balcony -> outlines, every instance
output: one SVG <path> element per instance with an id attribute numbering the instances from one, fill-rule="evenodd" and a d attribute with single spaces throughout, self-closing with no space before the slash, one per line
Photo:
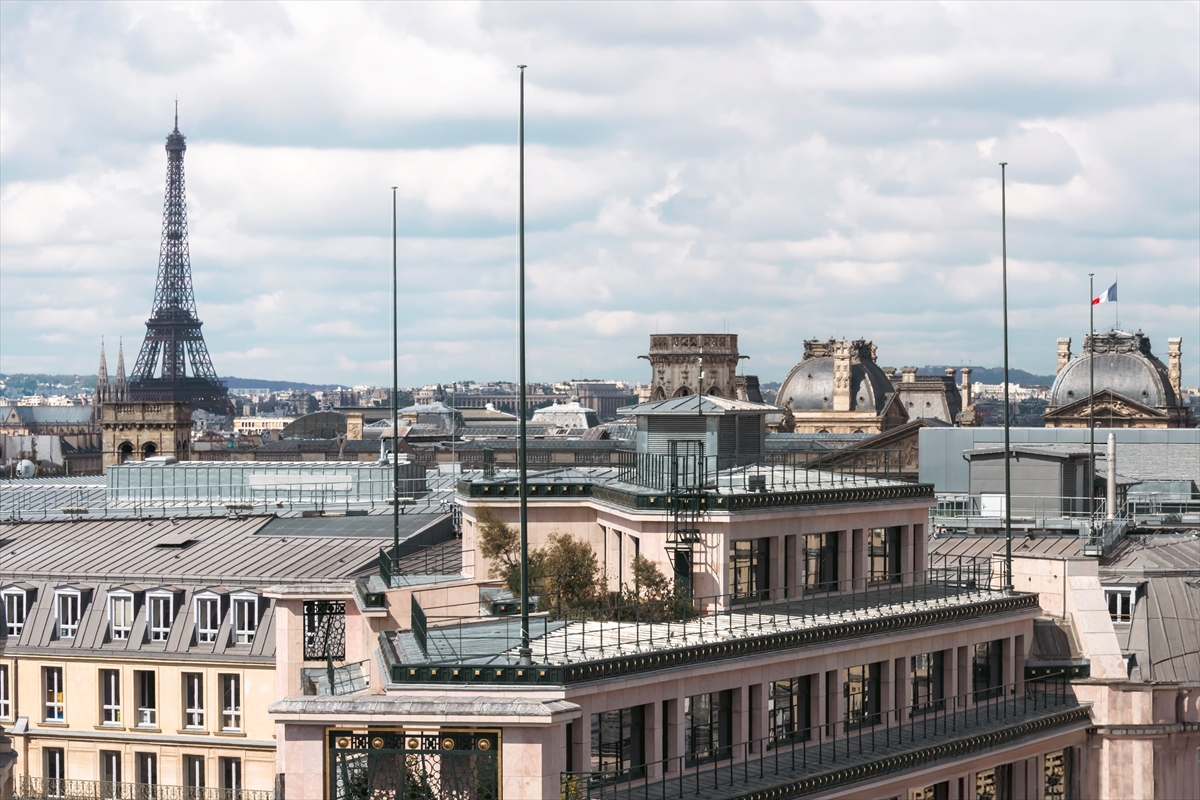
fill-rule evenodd
<path id="1" fill-rule="evenodd" d="M 623 776 L 602 772 L 563 772 L 561 779 L 561 800 L 668 800 L 672 798 L 791 797 L 884 779 L 889 775 L 1017 742 L 1028 735 L 1080 730 L 1090 725 L 1089 708 L 1076 702 L 1064 675 L 1043 680 L 1017 683 L 980 693 L 941 699 L 926 706 L 879 712 L 868 719 L 845 720 L 718 748 L 718 759 L 697 764 L 682 755 L 632 768 Z"/>
<path id="2" fill-rule="evenodd" d="M 279 800 L 279 796 L 275 790 L 253 790 L 171 786 L 134 783 L 46 778 L 23 776 L 16 780 L 16 800 L 40 800 L 52 798 L 56 800 Z"/>

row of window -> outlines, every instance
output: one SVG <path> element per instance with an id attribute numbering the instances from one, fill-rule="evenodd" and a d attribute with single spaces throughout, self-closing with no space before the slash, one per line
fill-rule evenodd
<path id="1" fill-rule="evenodd" d="M 768 567 L 770 563 L 769 538 L 731 541 L 729 570 L 732 600 L 766 599 L 770 588 Z M 802 575 L 799 582 L 800 588 L 809 591 L 832 591 L 838 588 L 838 559 L 839 549 L 837 532 L 826 532 L 800 536 Z M 866 580 L 872 584 L 901 582 L 901 527 L 869 528 L 865 532 L 866 564 Z M 790 536 L 784 539 L 785 552 L 783 557 L 788 564 L 792 563 Z"/>
<path id="2" fill-rule="evenodd" d="M 134 670 L 134 726 L 152 728 L 158 728 L 158 698 L 156 673 L 152 671 Z M 241 675 L 236 674 L 218 674 L 219 691 L 220 731 L 241 732 L 243 723 Z M 182 676 L 183 721 L 185 730 L 207 730 L 204 673 L 184 672 Z M 100 695 L 100 725 L 115 725 L 124 724 L 120 671 L 102 668 L 99 673 Z M 62 667 L 42 667 L 44 701 L 43 722 L 65 723 L 65 687 Z M 10 708 L 8 665 L 0 665 L 0 718 L 9 718 Z"/>
<path id="3" fill-rule="evenodd" d="M 159 783 L 158 754 L 146 752 L 134 752 L 133 757 L 135 782 L 154 787 Z M 243 790 L 241 758 L 220 757 L 218 761 L 219 789 L 238 791 Z M 187 788 L 204 788 L 207 784 L 206 760 L 204 756 L 183 755 L 183 785 Z M 101 750 L 99 754 L 101 781 L 119 783 L 125 780 L 122 752 Z M 43 776 L 52 781 L 67 781 L 64 748 L 43 748 Z M 51 785 L 47 796 L 61 796 L 62 791 L 54 791 L 55 787 Z"/>
<path id="4" fill-rule="evenodd" d="M 591 714 L 590 770 L 639 777 L 645 762 L 645 705 Z M 833 695 L 833 673 L 807 675 L 770 682 L 767 702 L 768 746 L 813 739 L 819 679 L 825 676 L 827 702 Z M 684 698 L 684 756 L 689 764 L 727 757 L 733 745 L 733 691 L 727 690 Z M 852 666 L 843 671 L 844 725 L 849 728 L 880 724 L 882 715 L 882 662 Z M 915 716 L 945 708 L 945 650 L 909 657 L 910 715 Z M 971 650 L 972 692 L 976 703 L 1002 694 L 1002 639 L 975 645 Z M 663 726 L 664 755 L 667 751 L 666 726 Z"/>
<path id="5" fill-rule="evenodd" d="M 232 609 L 230 637 L 233 644 L 252 644 L 259 624 L 259 597 L 246 593 L 233 594 L 227 598 L 212 592 L 201 592 L 193 598 L 194 620 L 193 641 L 198 644 L 216 642 L 225 611 Z M 144 593 L 147 612 L 146 640 L 166 642 L 175 621 L 178 603 L 176 593 L 166 590 L 155 590 Z M 85 591 L 71 588 L 55 590 L 54 606 L 57 636 L 62 639 L 74 638 L 77 634 L 85 601 Z M 114 641 L 130 639 L 135 617 L 135 593 L 125 590 L 113 590 L 108 593 L 108 639 Z M 21 588 L 3 592 L 3 604 L 6 634 L 10 637 L 20 637 L 27 617 L 27 592 Z"/>

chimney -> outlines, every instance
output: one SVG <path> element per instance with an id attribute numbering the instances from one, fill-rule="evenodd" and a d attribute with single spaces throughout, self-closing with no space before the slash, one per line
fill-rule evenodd
<path id="1" fill-rule="evenodd" d="M 346 439 L 352 441 L 361 441 L 363 437 L 363 413 L 347 413 L 347 430 Z"/>
<path id="2" fill-rule="evenodd" d="M 918 368 L 914 366 L 901 367 L 902 378 L 901 383 L 916 383 L 916 375 Z"/>
<path id="3" fill-rule="evenodd" d="M 1116 492 L 1116 452 L 1115 433 L 1109 432 L 1107 440 L 1107 519 L 1112 520 L 1115 516 Z"/>
<path id="4" fill-rule="evenodd" d="M 1176 403 L 1183 406 L 1181 378 L 1182 337 L 1170 337 L 1168 341 L 1168 374 L 1170 383 L 1176 398 Z"/>
<path id="5" fill-rule="evenodd" d="M 834 375 L 833 398 L 833 411 L 851 411 L 851 350 L 849 342 L 844 340 L 833 343 Z"/>
<path id="6" fill-rule="evenodd" d="M 1064 367 L 1068 364 L 1071 358 L 1071 337 L 1059 337 L 1057 341 L 1058 343 L 1058 363 L 1056 373 L 1061 372 Z"/>
<path id="7" fill-rule="evenodd" d="M 961 370 L 962 379 L 961 386 L 962 406 L 965 411 L 972 403 L 972 393 L 971 380 L 972 368 L 964 366 Z"/>

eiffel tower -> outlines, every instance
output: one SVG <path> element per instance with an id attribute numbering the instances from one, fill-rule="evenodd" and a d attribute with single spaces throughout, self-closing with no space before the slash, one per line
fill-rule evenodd
<path id="1" fill-rule="evenodd" d="M 175 127 L 166 140 L 168 167 L 157 282 L 152 313 L 147 323 L 147 331 L 128 385 L 128 399 L 135 401 L 187 401 L 193 409 L 202 408 L 216 414 L 233 413 L 226 386 L 218 379 L 201 332 L 192 285 L 187 229 L 184 171 L 185 138 L 178 129 L 178 111 L 176 106 Z"/>

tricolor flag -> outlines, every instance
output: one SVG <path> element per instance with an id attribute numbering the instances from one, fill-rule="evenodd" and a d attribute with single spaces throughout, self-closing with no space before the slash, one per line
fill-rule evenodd
<path id="1" fill-rule="evenodd" d="M 1117 302 L 1117 283 L 1114 283 L 1106 292 L 1092 300 L 1092 304 L 1094 305 L 1107 302 Z"/>

